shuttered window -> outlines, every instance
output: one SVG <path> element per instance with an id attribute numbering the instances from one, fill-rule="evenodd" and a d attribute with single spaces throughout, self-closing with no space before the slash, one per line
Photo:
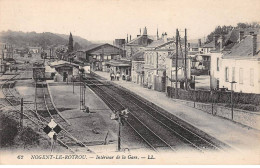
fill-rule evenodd
<path id="1" fill-rule="evenodd" d="M 254 69 L 252 67 L 250 70 L 250 85 L 253 86 L 254 86 Z"/>
<path id="2" fill-rule="evenodd" d="M 239 83 L 242 84 L 243 84 L 243 68 L 240 68 L 239 71 Z"/>

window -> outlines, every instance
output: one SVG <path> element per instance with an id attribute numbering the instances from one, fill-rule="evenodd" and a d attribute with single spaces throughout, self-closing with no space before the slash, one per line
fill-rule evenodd
<path id="1" fill-rule="evenodd" d="M 110 60 L 111 60 L 111 56 L 107 56 L 107 59 Z"/>
<path id="2" fill-rule="evenodd" d="M 217 71 L 219 71 L 219 58 L 217 58 Z"/>
<path id="3" fill-rule="evenodd" d="M 104 56 L 104 60 L 107 60 L 108 57 L 106 56 Z"/>
<path id="4" fill-rule="evenodd" d="M 232 67 L 232 82 L 235 81 L 235 67 Z"/>
<path id="5" fill-rule="evenodd" d="M 93 58 L 96 59 L 96 55 L 94 55 Z"/>
<path id="6" fill-rule="evenodd" d="M 227 66 L 225 69 L 225 81 L 228 82 L 229 82 L 229 68 Z"/>
<path id="7" fill-rule="evenodd" d="M 239 83 L 242 84 L 243 84 L 243 68 L 240 68 L 239 71 Z"/>
<path id="8" fill-rule="evenodd" d="M 250 85 L 253 86 L 254 86 L 254 69 L 252 67 L 250 70 Z"/>

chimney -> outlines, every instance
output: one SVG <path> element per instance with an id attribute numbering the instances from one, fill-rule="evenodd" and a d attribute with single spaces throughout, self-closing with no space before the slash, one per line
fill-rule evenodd
<path id="1" fill-rule="evenodd" d="M 158 28 L 157 29 L 157 33 L 156 40 L 158 40 L 159 39 Z"/>
<path id="2" fill-rule="evenodd" d="M 128 33 L 127 35 L 127 44 L 128 42 Z"/>
<path id="3" fill-rule="evenodd" d="M 220 45 L 220 50 L 222 50 L 224 46 L 224 39 L 222 35 L 221 35 L 219 39 Z"/>
<path id="4" fill-rule="evenodd" d="M 131 40 L 131 34 L 130 36 L 130 42 Z"/>
<path id="5" fill-rule="evenodd" d="M 188 48 L 190 48 L 190 43 L 188 43 Z"/>
<path id="6" fill-rule="evenodd" d="M 163 39 L 166 44 L 167 40 L 167 33 L 165 31 L 163 38 Z"/>
<path id="7" fill-rule="evenodd" d="M 253 34 L 253 56 L 257 54 L 257 34 Z"/>
<path id="8" fill-rule="evenodd" d="M 201 45 L 201 39 L 198 39 L 198 46 L 200 49 Z"/>
<path id="9" fill-rule="evenodd" d="M 239 41 L 240 43 L 243 38 L 244 36 L 244 31 L 240 31 L 239 34 Z"/>
<path id="10" fill-rule="evenodd" d="M 218 35 L 214 34 L 216 35 L 213 36 L 214 46 L 216 50 L 217 46 Z"/>

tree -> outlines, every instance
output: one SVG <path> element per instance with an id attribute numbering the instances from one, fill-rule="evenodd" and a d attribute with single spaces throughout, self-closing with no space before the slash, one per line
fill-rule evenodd
<path id="1" fill-rule="evenodd" d="M 233 28 L 239 28 L 243 29 L 250 28 L 260 28 L 260 26 L 259 22 L 243 23 L 240 23 L 242 22 L 236 24 L 238 25 L 234 27 L 230 25 L 231 26 L 217 26 L 214 31 L 210 33 L 207 37 L 207 39 L 206 43 L 210 43 L 209 42 L 213 41 L 213 37 L 215 34 L 220 35 L 225 35 L 229 33 Z"/>
<path id="2" fill-rule="evenodd" d="M 68 52 L 72 52 L 73 50 L 73 38 L 71 33 L 70 31 L 69 41 L 68 48 Z"/>
<path id="3" fill-rule="evenodd" d="M 225 26 L 220 27 L 222 26 L 217 26 L 214 31 L 210 33 L 207 37 L 207 42 L 205 43 L 209 43 L 209 42 L 213 41 L 213 37 L 215 34 L 220 35 L 225 35 L 229 33 L 233 28 L 233 26 L 227 26 L 223 25 Z"/>
<path id="4" fill-rule="evenodd" d="M 75 42 L 74 47 L 75 52 L 76 51 L 83 48 L 82 47 L 78 42 Z"/>

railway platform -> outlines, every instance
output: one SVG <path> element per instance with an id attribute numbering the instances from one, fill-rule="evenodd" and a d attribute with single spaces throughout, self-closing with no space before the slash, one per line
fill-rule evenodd
<path id="1" fill-rule="evenodd" d="M 210 135 L 227 144 L 236 150 L 243 151 L 252 151 L 256 152 L 259 151 L 259 143 L 260 131 L 255 129 L 250 128 L 223 118 L 215 116 L 194 108 L 185 105 L 167 97 L 166 93 L 153 90 L 145 88 L 135 83 L 119 79 L 119 81 L 114 80 L 112 82 L 138 95 L 151 102 L 192 125 Z M 93 72 L 105 80 L 110 80 L 109 73 L 98 71 Z"/>
<path id="2" fill-rule="evenodd" d="M 74 94 L 73 91 L 73 83 L 55 82 L 51 81 L 47 81 L 49 89 L 53 99 L 54 103 L 59 110 L 63 117 L 70 122 L 71 126 L 69 132 L 78 139 L 85 143 L 91 151 L 93 151 L 96 153 L 107 152 L 111 153 L 116 152 L 117 148 L 117 135 L 118 125 L 116 121 L 111 119 L 111 114 L 113 113 L 105 103 L 90 89 L 86 86 L 85 96 L 85 104 L 89 109 L 90 113 L 87 113 L 80 109 L 80 95 L 79 97 L 80 90 L 79 83 L 74 83 Z M 122 127 L 122 149 L 127 148 L 136 151 L 142 150 L 147 147 L 142 144 L 136 143 L 135 140 L 139 138 L 133 131 L 127 127 Z"/>

